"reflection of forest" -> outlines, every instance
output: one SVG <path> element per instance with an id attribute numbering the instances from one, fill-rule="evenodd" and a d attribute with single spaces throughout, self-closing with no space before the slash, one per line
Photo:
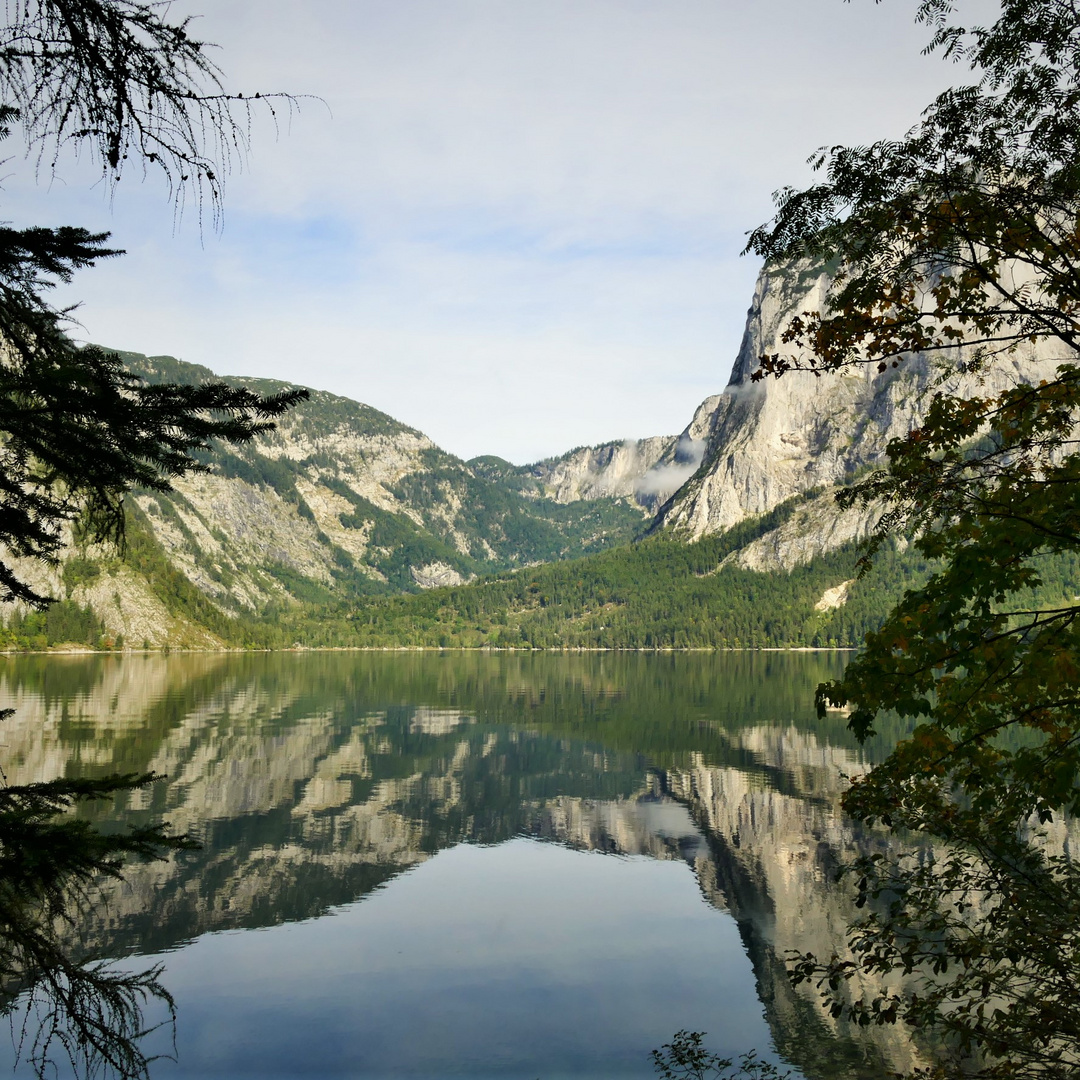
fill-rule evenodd
<path id="1" fill-rule="evenodd" d="M 840 718 L 817 720 L 810 705 L 814 683 L 839 671 L 837 656 L 768 655 L 316 655 L 39 658 L 6 661 L 2 674 L 3 702 L 18 711 L 4 726 L 4 768 L 14 783 L 61 775 L 153 770 L 170 779 L 124 798 L 110 818 L 141 822 L 158 815 L 202 840 L 203 850 L 132 869 L 109 893 L 87 933 L 96 946 L 112 953 L 155 952 L 212 929 L 261 926 L 311 916 L 351 901 L 441 849 L 463 842 L 494 843 L 523 833 L 593 850 L 686 860 L 710 903 L 729 909 L 738 921 L 779 1050 L 810 1077 L 849 1073 L 870 1076 L 915 1063 L 903 1030 L 839 1031 L 810 994 L 792 990 L 783 972 L 788 950 L 831 952 L 842 947 L 849 907 L 831 881 L 836 864 L 879 840 L 854 830 L 836 811 L 843 778 L 865 767 Z"/>

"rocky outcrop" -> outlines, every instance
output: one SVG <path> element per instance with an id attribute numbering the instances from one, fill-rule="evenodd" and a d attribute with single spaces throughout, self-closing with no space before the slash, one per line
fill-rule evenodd
<path id="1" fill-rule="evenodd" d="M 183 572 L 196 587 L 229 609 L 257 610 L 272 598 L 287 596 L 287 589 L 266 574 L 267 567 L 282 567 L 326 586 L 332 582 L 330 558 L 319 536 L 318 522 L 303 517 L 271 487 L 253 484 L 245 480 L 217 475 L 197 474 L 174 481 L 175 493 L 136 496 L 135 500 L 172 565 Z"/>
<path id="2" fill-rule="evenodd" d="M 794 315 L 822 309 L 832 279 L 827 272 L 802 266 L 781 271 L 765 269 L 759 277 L 740 350 L 727 389 L 703 402 L 683 436 L 705 440 L 702 466 L 661 511 L 661 523 L 691 541 L 731 527 L 748 516 L 766 513 L 785 501 L 815 489 L 842 486 L 859 470 L 881 464 L 890 439 L 906 435 L 920 420 L 928 387 L 943 375 L 942 363 L 959 371 L 960 351 L 935 360 L 918 355 L 881 374 L 872 365 L 819 376 L 799 370 L 756 383 L 750 380 L 763 355 L 792 352 L 781 338 Z M 1063 359 L 1058 348 L 1026 346 L 992 364 L 979 381 L 971 375 L 948 375 L 944 384 L 959 393 L 996 392 L 1016 383 L 1046 378 Z M 847 519 L 822 536 L 823 517 L 802 521 L 810 536 L 803 551 L 793 550 L 789 539 L 776 542 L 771 560 L 760 547 L 745 563 L 762 569 L 793 564 L 865 531 L 874 522 L 869 517 Z"/>
<path id="3" fill-rule="evenodd" d="M 761 572 L 787 572 L 795 566 L 808 563 L 818 556 L 869 535 L 877 522 L 880 513 L 872 507 L 858 506 L 842 511 L 837 506 L 833 489 L 796 508 L 790 517 L 779 526 L 727 556 L 720 566 L 731 565 Z"/>
<path id="4" fill-rule="evenodd" d="M 691 477 L 700 464 L 705 442 L 685 432 L 681 437 L 667 436 L 608 443 L 576 449 L 562 456 L 545 460 L 524 468 L 522 472 L 537 482 L 538 494 L 564 504 L 586 499 L 607 498 L 633 499 L 642 509 L 653 513 Z"/>
<path id="5" fill-rule="evenodd" d="M 423 589 L 460 585 L 466 580 L 456 569 L 444 562 L 434 562 L 421 567 L 411 567 L 410 571 L 413 579 L 419 587 Z"/>
<path id="6" fill-rule="evenodd" d="M 821 597 L 814 605 L 814 610 L 818 612 L 828 612 L 843 606 L 847 601 L 850 589 L 857 579 L 847 579 L 836 586 L 824 590 Z"/>

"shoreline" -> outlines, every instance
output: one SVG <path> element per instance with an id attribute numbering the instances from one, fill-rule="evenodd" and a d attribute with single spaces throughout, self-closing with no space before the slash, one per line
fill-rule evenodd
<path id="1" fill-rule="evenodd" d="M 646 654 L 731 653 L 754 652 L 795 653 L 858 652 L 857 646 L 813 647 L 809 646 L 687 647 L 594 647 L 530 648 L 485 646 L 403 646 L 296 646 L 278 649 L 208 648 L 165 647 L 154 649 L 94 649 L 87 647 L 56 647 L 42 650 L 0 649 L 0 657 L 39 656 L 167 656 L 176 654 L 191 655 L 256 655 L 353 652 L 358 653 L 464 653 L 553 654 L 627 653 Z"/>

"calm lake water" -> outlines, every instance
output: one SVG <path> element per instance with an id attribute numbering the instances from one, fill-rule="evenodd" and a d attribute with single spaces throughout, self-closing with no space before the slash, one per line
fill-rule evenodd
<path id="1" fill-rule="evenodd" d="M 151 769 L 167 778 L 96 813 L 100 822 L 166 821 L 198 838 L 202 849 L 131 869 L 81 927 L 85 949 L 140 969 L 160 960 L 178 1008 L 175 1059 L 155 1062 L 156 1079 L 235 1077 L 650 1077 L 649 1053 L 683 1027 L 706 1032 L 708 1047 L 731 1057 L 751 1049 L 809 1078 L 872 1078 L 916 1060 L 903 1031 L 850 1032 L 829 1019 L 811 992 L 791 989 L 783 961 L 790 949 L 828 954 L 841 947 L 850 907 L 831 880 L 836 864 L 877 842 L 842 820 L 836 804 L 845 781 L 887 750 L 886 741 L 858 748 L 839 716 L 817 720 L 812 704 L 815 683 L 839 675 L 846 657 L 838 654 L 326 654 L 12 658 L 0 660 L 0 704 L 17 710 L 0 728 L 0 763 L 11 782 Z M 12 1071 L 10 1040 L 0 1050 L 0 1073 Z"/>

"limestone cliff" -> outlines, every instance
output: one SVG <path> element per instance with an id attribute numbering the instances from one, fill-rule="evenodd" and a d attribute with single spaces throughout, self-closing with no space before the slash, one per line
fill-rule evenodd
<path id="1" fill-rule="evenodd" d="M 632 499 L 645 510 L 653 513 L 689 479 L 700 464 L 704 443 L 685 434 L 608 443 L 578 448 L 559 457 L 544 460 L 519 471 L 535 481 L 540 494 L 562 504 L 588 499 L 611 497 Z"/>
<path id="2" fill-rule="evenodd" d="M 764 354 L 792 352 L 781 337 L 795 315 L 822 309 L 831 280 L 827 272 L 804 268 L 779 272 L 763 270 L 757 283 L 742 343 L 726 390 L 702 403 L 682 437 L 704 441 L 703 464 L 661 511 L 660 522 L 691 541 L 726 529 L 749 516 L 766 513 L 790 498 L 818 489 L 836 489 L 865 467 L 882 464 L 889 440 L 904 435 L 919 422 L 926 389 L 942 373 L 936 361 L 917 355 L 883 374 L 868 366 L 820 376 L 796 371 L 755 383 L 750 379 Z M 862 533 L 874 523 L 868 515 L 833 523 L 822 502 L 813 521 L 803 518 L 803 549 L 791 544 L 792 535 L 774 541 L 771 555 L 762 544 L 742 564 L 762 569 L 788 567 Z M 1046 377 L 1064 358 L 1046 344 L 1030 346 L 998 360 L 977 383 L 972 376 L 952 376 L 947 383 L 960 393 L 1001 390 L 1010 385 Z M 947 358 L 957 370 L 958 353 Z"/>

